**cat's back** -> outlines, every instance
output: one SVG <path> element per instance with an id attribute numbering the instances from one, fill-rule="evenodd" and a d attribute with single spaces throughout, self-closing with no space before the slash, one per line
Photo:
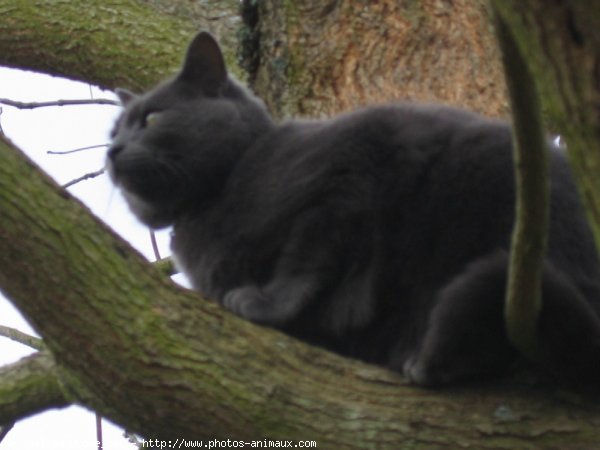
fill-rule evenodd
<path id="1" fill-rule="evenodd" d="M 482 214 L 477 213 L 477 208 L 492 208 L 493 201 L 476 194 L 489 176 L 501 177 L 489 188 L 493 190 L 508 181 L 504 172 L 510 171 L 510 129 L 505 123 L 486 119 L 466 111 L 442 106 L 405 103 L 370 107 L 325 120 L 293 120 L 282 123 L 256 141 L 238 161 L 227 182 L 222 196 L 210 209 L 199 212 L 206 234 L 205 245 L 215 245 L 215 234 L 227 237 L 227 242 L 259 242 L 261 247 L 275 249 L 286 242 L 292 230 L 309 217 L 322 216 L 323 228 L 330 228 L 329 223 L 359 224 L 346 233 L 345 238 L 352 242 L 352 236 L 360 234 L 359 240 L 379 239 L 388 242 L 416 242 L 421 231 L 433 225 L 447 224 L 450 218 L 467 234 L 471 231 L 461 210 L 468 204 L 471 209 L 474 229 L 480 227 Z M 510 203 L 513 197 L 507 186 L 500 186 L 501 194 Z M 497 157 L 504 168 L 498 170 Z"/>
<path id="2" fill-rule="evenodd" d="M 486 145 L 482 141 L 499 142 L 503 145 L 510 141 L 510 130 L 505 123 L 486 119 L 478 115 L 459 109 L 437 105 L 398 103 L 364 108 L 329 119 L 321 120 L 292 120 L 284 122 L 257 141 L 244 155 L 233 171 L 229 186 L 232 195 L 239 199 L 239 195 L 262 198 L 267 201 L 283 196 L 291 200 L 301 193 L 304 199 L 329 194 L 343 193 L 343 198 L 354 197 L 358 200 L 372 201 L 385 194 L 391 194 L 390 189 L 409 191 L 440 153 L 461 145 L 461 141 L 473 141 L 475 145 Z"/>
<path id="3" fill-rule="evenodd" d="M 514 219 L 515 190 L 511 127 L 507 122 L 488 118 L 465 110 L 434 104 L 399 103 L 365 108 L 327 120 L 289 121 L 280 125 L 249 150 L 233 173 L 230 197 L 246 215 L 239 219 L 254 222 L 257 229 L 268 229 L 267 220 L 275 227 L 299 215 L 304 211 L 318 206 L 339 217 L 368 217 L 375 227 L 388 227 L 384 234 L 387 239 L 411 246 L 425 235 L 423 247 L 430 254 L 430 246 L 443 243 L 449 252 L 467 259 L 495 248 L 507 248 Z M 560 260 L 584 258 L 592 265 L 592 253 L 582 247 L 592 246 L 591 236 L 563 150 L 550 143 L 552 202 L 550 253 L 561 252 Z M 579 243 L 568 244 L 577 235 Z"/>

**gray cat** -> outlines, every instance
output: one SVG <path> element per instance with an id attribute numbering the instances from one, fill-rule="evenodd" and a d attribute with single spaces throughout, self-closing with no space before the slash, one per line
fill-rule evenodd
<path id="1" fill-rule="evenodd" d="M 404 373 L 413 382 L 424 385 L 438 385 L 505 374 L 519 357 L 505 335 L 503 308 L 515 195 L 511 151 L 511 130 L 508 124 L 449 107 L 406 103 L 369 107 L 328 120 L 274 122 L 262 103 L 228 75 L 219 46 L 209 34 L 200 32 L 190 44 L 180 73 L 140 97 L 120 89 L 119 95 L 126 108 L 115 127 L 107 161 L 109 173 L 139 219 L 154 229 L 173 225 L 172 253 L 197 290 L 251 321 L 275 327 L 311 343 Z M 570 382 L 600 384 L 600 275 L 597 254 L 562 150 L 551 147 L 551 231 L 543 278 L 543 306 L 538 329 L 543 346 L 542 370 Z"/>

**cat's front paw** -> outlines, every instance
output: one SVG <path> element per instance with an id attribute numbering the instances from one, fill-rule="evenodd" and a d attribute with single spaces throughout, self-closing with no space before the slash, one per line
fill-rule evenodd
<path id="1" fill-rule="evenodd" d="M 422 386 L 430 386 L 434 384 L 431 379 L 431 377 L 427 370 L 417 357 L 413 356 L 406 361 L 403 366 L 403 374 L 411 383 Z"/>
<path id="2" fill-rule="evenodd" d="M 228 309 L 237 315 L 254 322 L 266 324 L 272 323 L 272 313 L 273 307 L 271 299 L 266 296 L 257 286 L 245 286 L 228 291 L 223 298 L 223 305 Z"/>
<path id="3" fill-rule="evenodd" d="M 403 375 L 412 383 L 424 387 L 433 387 L 445 385 L 454 381 L 452 373 L 440 368 L 436 369 L 434 364 L 421 355 L 414 355 L 407 360 L 403 366 Z"/>

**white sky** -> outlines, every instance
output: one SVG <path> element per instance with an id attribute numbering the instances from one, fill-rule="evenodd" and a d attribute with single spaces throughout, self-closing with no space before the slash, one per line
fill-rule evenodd
<path id="1" fill-rule="evenodd" d="M 88 146 L 108 143 L 110 129 L 120 109 L 114 106 L 74 106 L 41 108 L 32 110 L 20 110 L 0 104 L 3 110 L 0 121 L 3 131 L 38 164 L 61 184 L 103 167 L 106 148 L 93 149 L 69 155 L 47 155 L 47 150 L 62 151 Z M 65 409 L 46 412 L 17 423 L 0 444 L 0 450 L 96 450 L 95 415 L 79 407 L 71 407 Z M 127 208 L 119 193 L 114 189 L 106 175 L 84 181 L 68 189 L 86 203 L 94 213 L 116 230 L 150 259 L 154 259 L 147 229 L 139 224 Z M 37 74 L 0 68 L 0 97 L 21 101 L 48 101 L 62 99 L 87 99 L 92 95 L 97 98 L 115 98 L 112 94 L 83 84 Z M 14 307 L 0 293 L 0 324 L 16 328 L 24 332 L 34 333 Z M 135 450 L 135 446 L 122 437 L 122 430 L 103 420 L 104 450 Z M 0 365 L 11 363 L 32 352 L 26 347 L 0 336 Z M 168 232 L 162 232 L 157 235 L 162 256 L 168 256 Z"/>

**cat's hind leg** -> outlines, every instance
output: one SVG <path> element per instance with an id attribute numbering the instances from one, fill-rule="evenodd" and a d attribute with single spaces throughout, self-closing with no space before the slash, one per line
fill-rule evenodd
<path id="1" fill-rule="evenodd" d="M 405 362 L 403 369 L 405 375 L 416 384 L 432 386 L 447 384 L 469 379 L 498 376 L 510 369 L 518 354 L 506 335 L 504 316 L 504 301 L 507 279 L 508 256 L 506 252 L 499 252 L 492 256 L 469 265 L 465 271 L 441 290 L 430 316 L 428 326 L 419 350 Z M 536 361 L 529 361 L 547 376 L 571 383 L 581 383 L 600 386 L 600 320 L 597 313 L 585 299 L 582 293 L 565 274 L 546 262 L 542 276 L 542 307 L 537 324 L 537 337 L 540 349 Z"/>
<path id="2" fill-rule="evenodd" d="M 416 384 L 431 386 L 447 384 L 471 378 L 478 378 L 500 374 L 508 369 L 517 355 L 507 339 L 503 319 L 503 308 L 508 260 L 506 252 L 500 252 L 469 265 L 464 272 L 456 277 L 440 290 L 435 301 L 435 305 L 430 314 L 426 331 L 418 349 L 404 364 L 403 371 L 406 377 Z"/>
<path id="3" fill-rule="evenodd" d="M 600 320 L 598 313 L 586 299 L 581 291 L 573 286 L 560 271 L 548 266 L 544 271 L 543 286 L 543 304 L 538 323 L 538 339 L 541 347 L 539 363 L 544 370 L 560 381 L 576 386 L 589 386 L 600 387 Z M 600 290 L 596 281 L 592 281 L 584 293 L 591 301 L 600 302 Z"/>

